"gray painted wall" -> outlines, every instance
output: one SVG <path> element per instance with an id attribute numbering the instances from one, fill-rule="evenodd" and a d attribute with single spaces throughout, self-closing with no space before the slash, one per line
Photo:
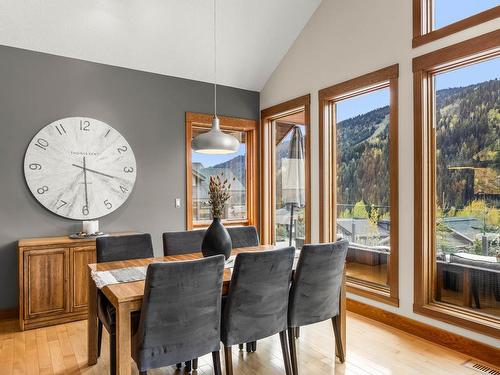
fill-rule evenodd
<path id="1" fill-rule="evenodd" d="M 154 239 L 156 253 L 161 254 L 161 235 L 162 231 L 183 229 L 185 225 L 185 197 L 184 116 L 186 111 L 209 113 L 213 111 L 213 86 L 205 83 L 126 69 L 8 47 L 0 45 L 0 309 L 17 306 L 17 240 L 21 238 L 68 234 L 81 229 L 81 223 L 56 216 L 39 205 L 27 188 L 23 173 L 23 158 L 28 143 L 38 130 L 56 119 L 72 116 L 88 116 L 108 123 L 119 131 L 131 145 L 136 156 L 138 172 L 135 188 L 128 201 L 117 211 L 99 220 L 103 231 L 119 231 L 134 230 L 150 232 Z M 259 93 L 221 86 L 218 92 L 218 106 L 220 114 L 252 119 L 259 118 Z M 174 208 L 174 200 L 179 196 L 182 200 L 182 208 Z"/>

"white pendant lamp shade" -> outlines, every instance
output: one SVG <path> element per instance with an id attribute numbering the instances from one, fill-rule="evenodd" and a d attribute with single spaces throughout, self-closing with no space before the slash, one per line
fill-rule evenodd
<path id="1" fill-rule="evenodd" d="M 239 148 L 239 141 L 234 137 L 228 134 L 223 133 L 220 128 L 220 124 L 217 115 L 217 62 L 216 55 L 217 57 L 216 28 L 216 0 L 214 0 L 214 32 L 213 36 L 214 40 L 214 117 L 212 121 L 212 127 L 210 131 L 197 136 L 193 139 L 191 144 L 192 150 L 198 153 L 209 154 L 228 154 L 237 152 Z"/>
<path id="2" fill-rule="evenodd" d="M 235 137 L 224 133 L 220 130 L 219 119 L 215 116 L 212 121 L 212 128 L 208 132 L 200 134 L 193 139 L 191 144 L 192 150 L 198 153 L 209 154 L 228 154 L 237 152 L 239 147 L 239 142 Z"/>

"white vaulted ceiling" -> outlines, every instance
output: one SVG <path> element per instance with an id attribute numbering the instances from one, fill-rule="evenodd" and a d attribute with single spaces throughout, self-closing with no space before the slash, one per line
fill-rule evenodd
<path id="1" fill-rule="evenodd" d="M 213 51 L 212 0 L 0 0 L 0 44 L 167 75 L 209 82 L 213 81 Z M 221 84 L 259 91 L 277 66 L 322 0 L 218 0 L 218 79 Z"/>

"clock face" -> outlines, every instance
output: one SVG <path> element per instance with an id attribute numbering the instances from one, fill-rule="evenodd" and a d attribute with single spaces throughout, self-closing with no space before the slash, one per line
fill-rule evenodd
<path id="1" fill-rule="evenodd" d="M 136 161 L 131 147 L 121 134 L 105 123 L 94 119 L 82 117 L 71 117 L 56 121 L 46 126 L 37 133 L 30 143 L 25 155 L 24 166 L 25 177 L 29 188 L 37 200 L 45 207 L 56 214 L 70 219 L 87 220 L 98 218 L 113 212 L 125 202 L 131 193 L 136 179 Z"/>

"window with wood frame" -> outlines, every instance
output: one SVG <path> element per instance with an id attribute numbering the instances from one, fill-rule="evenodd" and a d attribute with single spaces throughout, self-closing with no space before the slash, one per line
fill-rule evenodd
<path id="1" fill-rule="evenodd" d="M 456 0 L 413 0 L 413 46 L 414 48 L 427 43 L 491 20 L 500 17 L 500 0 L 486 0 L 464 1 L 457 2 Z"/>
<path id="2" fill-rule="evenodd" d="M 398 131 L 398 64 L 388 67 L 319 91 L 320 119 L 320 235 L 323 242 L 346 238 L 350 242 L 346 264 L 348 291 L 393 305 L 398 305 L 398 160 L 397 153 Z"/>
<path id="3" fill-rule="evenodd" d="M 500 30 L 472 39 L 413 59 L 414 85 L 415 181 L 415 294 L 415 312 L 500 338 L 500 108 Z"/>
<path id="4" fill-rule="evenodd" d="M 300 249 L 304 243 L 309 243 L 311 234 L 311 211 L 310 198 L 311 194 L 310 173 L 310 95 L 306 95 L 274 106 L 261 111 L 261 225 L 261 239 L 264 244 L 292 245 Z"/>
<path id="5" fill-rule="evenodd" d="M 223 116 L 219 116 L 221 129 L 237 138 L 240 143 L 239 150 L 233 154 L 216 155 L 196 153 L 191 148 L 191 142 L 194 137 L 202 133 L 209 131 L 211 127 L 212 115 L 186 112 L 186 225 L 187 229 L 207 227 L 211 221 L 211 215 L 208 203 L 208 187 L 211 176 L 219 175 L 230 181 L 231 185 L 230 191 L 231 197 L 226 206 L 223 221 L 226 225 L 256 225 L 257 205 L 256 197 L 258 184 L 257 165 L 257 121 Z"/>

